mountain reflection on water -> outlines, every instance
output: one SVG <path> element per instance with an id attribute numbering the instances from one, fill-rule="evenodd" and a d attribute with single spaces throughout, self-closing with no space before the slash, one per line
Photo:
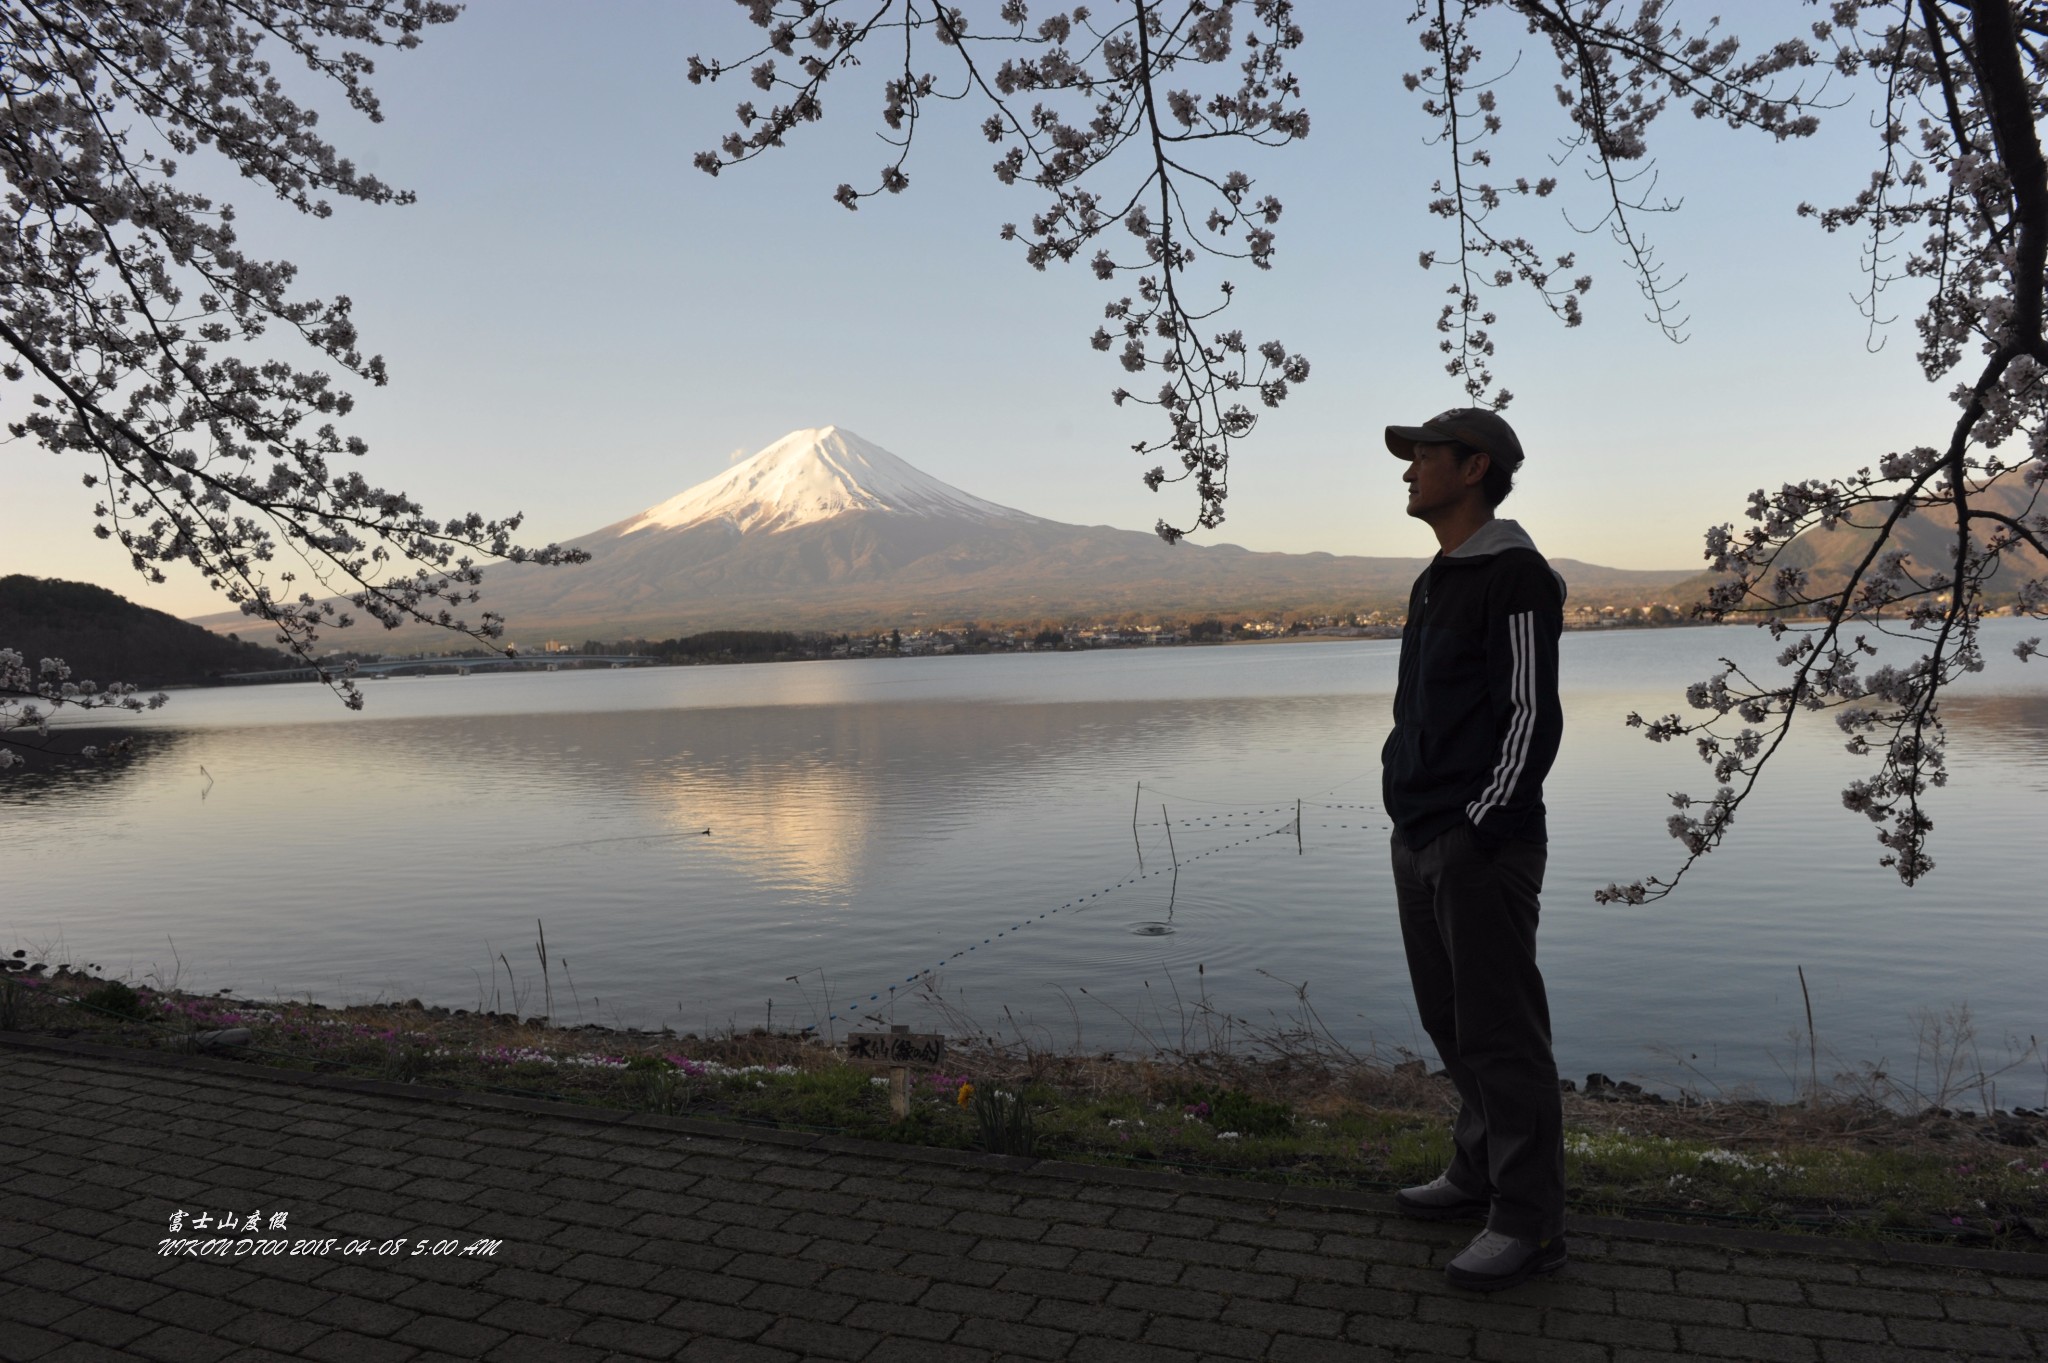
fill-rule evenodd
<path id="1" fill-rule="evenodd" d="M 1191 984 L 1244 1017 L 1285 1014 L 1303 980 L 1322 1019 L 1348 1042 L 1426 1045 L 1415 1033 L 1386 873 L 1376 762 L 1389 708 L 1394 646 L 1369 643 L 379 682 L 358 716 L 311 687 L 184 693 L 135 732 L 138 755 L 125 765 L 0 784 L 9 948 L 54 946 L 138 974 L 182 970 L 185 984 L 346 1000 L 410 996 L 473 1007 L 499 954 L 534 978 L 535 919 L 569 967 L 583 1019 L 704 1027 L 818 1019 L 917 992 L 909 977 L 933 968 L 948 1004 L 990 1028 L 1008 1016 L 1048 1043 L 1137 1048 L 1180 1039 Z M 1678 1047 L 1715 1083 L 1778 1085 L 1784 1032 L 1804 1019 L 1794 966 L 1805 966 L 1823 1039 L 1849 1061 L 1911 1054 L 1911 1010 L 1970 1003 L 1985 1036 L 2048 1034 L 2033 965 L 2048 955 L 2031 856 L 2048 768 L 2048 674 L 1997 663 L 1948 702 L 1953 780 L 1931 796 L 1937 871 L 1912 889 L 1879 867 L 1873 826 L 1840 808 L 1840 786 L 1867 769 L 1824 716 L 1804 724 L 1728 846 L 1691 872 L 1677 896 L 1647 909 L 1593 906 L 1593 887 L 1674 867 L 1667 793 L 1712 786 L 1687 745 L 1649 745 L 1621 717 L 1682 707 L 1680 690 L 1754 635 L 1694 629 L 1566 638 L 1567 742 L 1549 786 L 1552 840 L 1542 943 L 1563 1065 L 1660 1078 L 1646 1046 Z"/>

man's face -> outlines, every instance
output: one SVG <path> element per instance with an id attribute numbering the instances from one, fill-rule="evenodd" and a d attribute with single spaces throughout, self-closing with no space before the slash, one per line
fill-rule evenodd
<path id="1" fill-rule="evenodd" d="M 1432 523 L 1439 517 L 1477 494 L 1486 466 L 1477 455 L 1454 443 L 1418 445 L 1402 476 L 1409 488 L 1405 514 Z"/>

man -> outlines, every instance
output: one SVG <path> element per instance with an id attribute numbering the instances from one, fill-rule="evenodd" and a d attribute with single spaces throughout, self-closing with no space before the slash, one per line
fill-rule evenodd
<path id="1" fill-rule="evenodd" d="M 1545 990 L 1534 956 L 1547 841 L 1541 787 L 1559 745 L 1558 651 L 1565 586 L 1517 523 L 1494 516 L 1524 459 L 1520 443 L 1505 419 L 1480 408 L 1444 412 L 1417 427 L 1386 427 L 1388 450 L 1406 462 L 1407 514 L 1429 524 L 1441 548 L 1412 590 L 1401 646 L 1393 728 L 1383 750 L 1383 801 L 1393 823 L 1392 862 L 1404 944 L 1420 1018 L 1461 1098 L 1451 1164 L 1442 1177 L 1396 1196 L 1403 1213 L 1427 1219 L 1485 1218 L 1487 1228 L 1446 1267 L 1453 1286 L 1484 1291 L 1508 1287 L 1565 1264 L 1562 1117 Z"/>

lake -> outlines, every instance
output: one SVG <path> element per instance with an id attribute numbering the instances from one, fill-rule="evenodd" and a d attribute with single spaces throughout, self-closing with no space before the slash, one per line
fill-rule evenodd
<path id="1" fill-rule="evenodd" d="M 704 1029 L 815 1024 L 838 1033 L 865 1015 L 1099 1049 L 1144 1050 L 1200 1034 L 1199 1000 L 1255 1029 L 1286 1024 L 1306 996 L 1322 1026 L 1349 1045 L 1430 1051 L 1414 1021 L 1386 864 L 1387 824 L 1376 798 L 1398 643 L 1341 642 L 373 680 L 359 715 L 313 685 L 182 691 L 132 729 L 139 755 L 120 769 L 0 779 L 0 939 L 12 948 L 184 988 L 348 1003 L 382 999 L 544 1012 L 561 1021 Z M 1879 866 L 1874 824 L 1841 808 L 1839 788 L 1870 763 L 1848 756 L 1829 717 L 1807 718 L 1730 837 L 1658 905 L 1596 906 L 1594 888 L 1675 868 L 1667 792 L 1712 789 L 1690 746 L 1648 744 L 1622 717 L 1671 712 L 1720 655 L 1763 660 L 1776 648 L 1750 627 L 1568 633 L 1563 642 L 1565 745 L 1547 786 L 1552 842 L 1540 944 L 1562 1071 L 1782 1096 L 1805 1071 L 1803 965 L 1826 1068 L 1879 1062 L 1910 1079 L 1923 1017 L 1968 1004 L 1987 1069 L 2048 1030 L 2042 824 L 2048 790 L 2048 666 L 2010 656 L 2032 622 L 1986 624 L 1988 666 L 1948 703 L 1952 780 L 1933 796 L 1935 872 L 1912 888 Z M 2000 1079 L 2001 1103 L 2048 1104 L 2048 1069 L 2036 1055 Z"/>

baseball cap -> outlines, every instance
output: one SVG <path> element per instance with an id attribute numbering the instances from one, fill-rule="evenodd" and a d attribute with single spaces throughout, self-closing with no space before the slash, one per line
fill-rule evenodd
<path id="1" fill-rule="evenodd" d="M 1385 441 L 1391 453 L 1402 460 L 1413 460 L 1417 444 L 1457 443 L 1492 456 L 1495 462 L 1514 472 L 1523 461 L 1524 455 L 1518 439 L 1510 425 L 1495 412 L 1482 408 L 1468 407 L 1444 411 L 1418 426 L 1386 426 Z"/>

